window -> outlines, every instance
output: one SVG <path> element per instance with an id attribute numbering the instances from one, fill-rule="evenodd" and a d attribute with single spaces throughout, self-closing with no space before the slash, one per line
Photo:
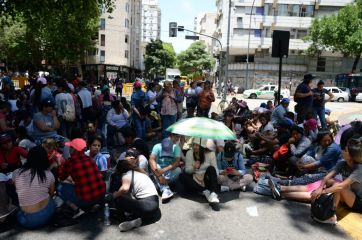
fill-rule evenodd
<path id="1" fill-rule="evenodd" d="M 297 32 L 297 37 L 295 38 L 299 39 L 303 39 L 308 33 L 307 30 L 303 30 L 299 29 Z"/>
<path id="2" fill-rule="evenodd" d="M 128 28 L 129 28 L 129 19 L 125 19 L 125 27 Z"/>
<path id="3" fill-rule="evenodd" d="M 125 35 L 125 43 L 128 43 L 128 40 L 129 36 L 127 35 Z"/>
<path id="4" fill-rule="evenodd" d="M 242 28 L 243 22 L 243 18 L 241 17 L 237 17 L 237 27 L 238 27 Z"/>
<path id="5" fill-rule="evenodd" d="M 98 49 L 96 48 L 92 48 L 92 49 L 88 51 L 88 55 L 91 56 L 96 56 L 98 53 Z"/>
<path id="6" fill-rule="evenodd" d="M 278 8 L 278 12 L 277 15 L 280 16 L 288 16 L 288 5 L 284 4 L 279 4 Z"/>
<path id="7" fill-rule="evenodd" d="M 237 6 L 235 6 L 235 8 L 234 13 L 238 14 L 246 12 L 245 11 L 245 7 Z"/>
<path id="8" fill-rule="evenodd" d="M 256 7 L 256 15 L 264 15 L 264 7 Z"/>
<path id="9" fill-rule="evenodd" d="M 105 52 L 106 51 L 102 50 L 100 52 L 100 62 L 103 63 L 105 62 Z"/>
<path id="10" fill-rule="evenodd" d="M 105 20 L 106 19 L 102 18 L 100 20 L 100 30 L 105 30 Z"/>
<path id="11" fill-rule="evenodd" d="M 300 6 L 296 4 L 292 5 L 288 5 L 290 6 L 289 9 L 289 16 L 299 16 L 299 14 Z"/>
<path id="12" fill-rule="evenodd" d="M 125 8 L 125 9 L 128 14 L 129 10 L 129 3 L 126 3 Z"/>
<path id="13" fill-rule="evenodd" d="M 303 17 L 313 17 L 314 13 L 314 7 L 313 5 L 303 6 L 303 4 L 300 8 L 300 16 Z"/>
<path id="14" fill-rule="evenodd" d="M 326 60 L 326 58 L 322 57 L 318 57 L 317 62 L 317 66 L 316 71 L 319 72 L 325 72 Z"/>
<path id="15" fill-rule="evenodd" d="M 247 62 L 247 55 L 236 55 L 234 61 L 236 63 Z M 254 62 L 254 57 L 253 55 L 249 55 L 249 62 Z"/>
<path id="16" fill-rule="evenodd" d="M 100 44 L 101 46 L 105 46 L 105 35 L 103 34 L 101 34 L 101 40 Z"/>
<path id="17" fill-rule="evenodd" d="M 255 29 L 254 31 L 254 35 L 255 37 L 259 37 L 260 39 L 261 35 L 261 30 L 259 29 Z"/>
<path id="18" fill-rule="evenodd" d="M 128 59 L 129 55 L 129 51 L 127 50 L 125 50 L 124 57 Z"/>

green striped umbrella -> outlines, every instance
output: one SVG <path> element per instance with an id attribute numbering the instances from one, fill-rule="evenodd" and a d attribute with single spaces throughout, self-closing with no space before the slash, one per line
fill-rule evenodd
<path id="1" fill-rule="evenodd" d="M 236 138 L 235 134 L 224 124 L 221 122 L 213 120 L 208 118 L 202 117 L 194 117 L 178 121 L 165 130 L 176 134 L 187 136 L 205 138 L 212 139 L 235 140 Z"/>

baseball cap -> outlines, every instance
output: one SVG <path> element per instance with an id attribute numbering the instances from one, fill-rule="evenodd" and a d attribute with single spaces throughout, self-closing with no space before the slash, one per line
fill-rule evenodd
<path id="1" fill-rule="evenodd" d="M 162 150 L 161 151 L 161 157 L 173 157 L 173 143 L 170 138 L 165 138 L 161 143 Z"/>
<path id="2" fill-rule="evenodd" d="M 65 146 L 69 146 L 80 152 L 81 151 L 83 151 L 86 147 L 86 143 L 84 139 L 80 138 L 76 138 L 71 141 L 67 142 L 65 142 Z"/>
<path id="3" fill-rule="evenodd" d="M 44 107 L 54 107 L 55 105 L 54 101 L 52 99 L 48 98 L 46 99 L 45 99 L 41 102 L 41 106 Z"/>
<path id="4" fill-rule="evenodd" d="M 247 102 L 240 100 L 237 102 L 240 107 L 245 108 L 247 107 Z"/>
<path id="5" fill-rule="evenodd" d="M 310 119 L 306 121 L 305 120 L 304 126 L 308 128 L 309 129 L 313 130 L 317 129 L 317 127 L 318 123 L 316 119 Z"/>
<path id="6" fill-rule="evenodd" d="M 281 101 L 281 103 L 285 103 L 289 104 L 290 102 L 289 98 L 283 98 Z"/>
<path id="7" fill-rule="evenodd" d="M 234 155 L 236 150 L 235 145 L 231 142 L 226 142 L 224 148 L 224 157 L 227 158 L 232 158 Z"/>
<path id="8" fill-rule="evenodd" d="M 39 77 L 37 80 L 37 82 L 41 82 L 39 83 L 46 85 L 47 83 L 47 82 L 46 78 L 42 77 Z"/>

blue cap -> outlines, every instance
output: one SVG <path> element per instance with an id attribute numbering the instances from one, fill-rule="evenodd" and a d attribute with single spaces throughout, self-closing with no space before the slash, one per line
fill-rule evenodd
<path id="1" fill-rule="evenodd" d="M 281 101 L 281 103 L 288 103 L 289 105 L 290 101 L 289 98 L 283 98 Z"/>

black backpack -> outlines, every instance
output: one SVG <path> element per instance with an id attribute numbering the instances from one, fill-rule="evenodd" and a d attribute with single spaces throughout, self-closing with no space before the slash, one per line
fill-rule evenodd
<path id="1" fill-rule="evenodd" d="M 311 204 L 311 214 L 312 218 L 315 218 L 322 221 L 326 220 L 332 217 L 335 213 L 334 199 L 333 194 L 323 194 Z"/>

